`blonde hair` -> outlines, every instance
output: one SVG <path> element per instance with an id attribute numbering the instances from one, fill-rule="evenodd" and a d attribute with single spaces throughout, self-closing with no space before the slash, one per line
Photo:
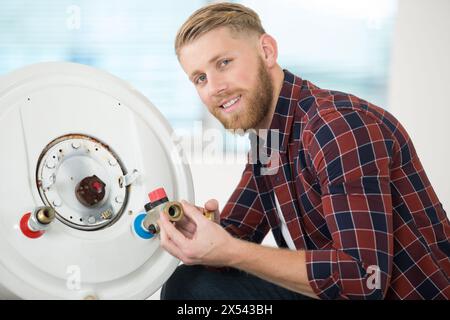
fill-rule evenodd
<path id="1" fill-rule="evenodd" d="M 178 57 L 181 48 L 185 45 L 193 41 L 202 35 L 214 29 L 221 27 L 229 27 L 231 31 L 236 33 L 245 32 L 249 33 L 253 32 L 259 35 L 265 34 L 265 30 L 262 26 L 260 19 L 257 13 L 251 9 L 240 4 L 226 2 L 222 2 L 205 6 L 199 9 L 192 14 L 180 28 L 176 36 L 175 43 L 175 51 Z"/>

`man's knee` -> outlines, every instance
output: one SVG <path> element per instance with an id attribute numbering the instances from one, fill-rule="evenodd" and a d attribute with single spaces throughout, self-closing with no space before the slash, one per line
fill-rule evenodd
<path id="1" fill-rule="evenodd" d="M 205 283 L 202 278 L 204 273 L 208 272 L 204 267 L 200 266 L 194 266 L 180 265 L 171 276 L 163 286 L 161 292 L 160 300 L 180 300 L 197 299 L 201 298 L 202 293 L 203 289 L 202 287 L 202 283 Z"/>

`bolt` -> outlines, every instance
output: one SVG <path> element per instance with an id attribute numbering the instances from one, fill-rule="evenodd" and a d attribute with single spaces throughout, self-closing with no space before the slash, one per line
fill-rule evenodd
<path id="1" fill-rule="evenodd" d="M 80 147 L 80 143 L 78 141 L 74 141 L 73 143 L 72 141 L 72 148 L 74 149 L 78 149 Z"/>
<path id="2" fill-rule="evenodd" d="M 150 224 L 148 228 L 148 231 L 152 234 L 154 235 L 155 234 L 159 231 L 159 228 L 154 224 Z"/>
<path id="3" fill-rule="evenodd" d="M 55 161 L 51 160 L 47 160 L 46 163 L 46 167 L 50 169 L 51 169 L 55 168 L 56 164 L 55 165 Z"/>
<path id="4" fill-rule="evenodd" d="M 94 224 L 96 221 L 95 217 L 91 216 L 88 218 L 88 223 L 90 224 Z"/>
<path id="5" fill-rule="evenodd" d="M 52 202 L 55 207 L 60 207 L 62 205 L 62 201 L 59 199 L 54 199 L 56 200 L 52 200 L 54 201 Z"/>
<path id="6" fill-rule="evenodd" d="M 107 162 L 109 162 L 110 166 L 114 166 L 117 165 L 117 160 L 115 159 L 111 159 Z"/>
<path id="7" fill-rule="evenodd" d="M 51 174 L 46 180 L 45 185 L 42 186 L 47 190 L 50 190 L 51 186 L 55 183 L 56 177 L 55 179 L 55 174 Z"/>
<path id="8" fill-rule="evenodd" d="M 123 197 L 121 196 L 116 196 L 115 201 L 120 204 L 123 203 Z"/>

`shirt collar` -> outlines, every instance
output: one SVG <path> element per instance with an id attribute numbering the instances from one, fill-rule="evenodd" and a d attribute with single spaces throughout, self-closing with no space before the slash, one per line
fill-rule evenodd
<path id="1" fill-rule="evenodd" d="M 250 132 L 249 136 L 251 143 L 251 148 L 254 154 L 260 154 L 263 150 L 269 158 L 273 150 L 282 153 L 286 151 L 287 146 L 292 129 L 295 108 L 298 95 L 294 92 L 301 88 L 302 79 L 289 72 L 288 70 L 283 70 L 284 74 L 284 78 L 283 83 L 277 102 L 270 126 L 265 137 L 256 135 L 256 132 Z M 255 153 L 258 149 L 259 152 Z M 260 148 L 264 148 L 261 151 Z"/>

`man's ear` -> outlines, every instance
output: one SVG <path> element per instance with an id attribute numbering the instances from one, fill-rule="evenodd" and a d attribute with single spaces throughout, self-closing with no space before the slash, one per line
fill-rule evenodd
<path id="1" fill-rule="evenodd" d="M 260 47 L 262 50 L 262 57 L 268 68 L 271 68 L 277 64 L 278 51 L 277 44 L 276 40 L 271 36 L 267 34 L 264 34 L 260 36 Z"/>

